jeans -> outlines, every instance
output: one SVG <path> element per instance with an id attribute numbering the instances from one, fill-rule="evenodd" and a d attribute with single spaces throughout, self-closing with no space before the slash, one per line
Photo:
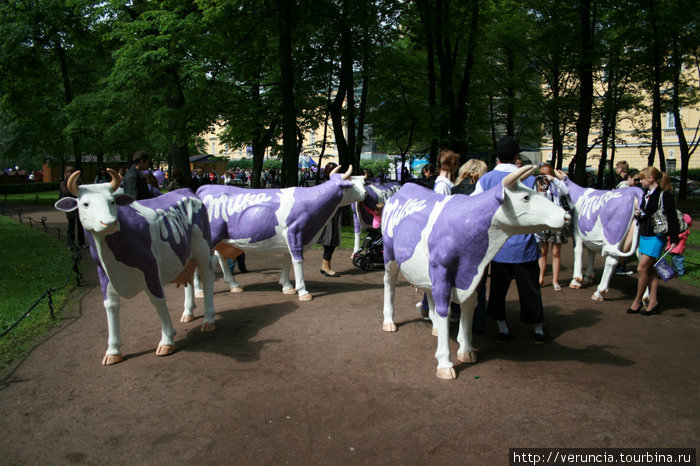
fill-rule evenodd
<path id="1" fill-rule="evenodd" d="M 685 272 L 684 267 L 684 258 L 683 254 L 679 254 L 671 253 L 672 263 L 672 267 L 678 277 L 683 276 Z"/>

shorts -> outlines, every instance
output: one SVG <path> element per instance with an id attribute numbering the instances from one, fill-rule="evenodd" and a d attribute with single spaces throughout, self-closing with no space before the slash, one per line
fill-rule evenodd
<path id="1" fill-rule="evenodd" d="M 648 256 L 655 258 L 659 258 L 666 243 L 665 237 L 653 236 L 640 236 L 639 245 L 639 252 Z"/>
<path id="2" fill-rule="evenodd" d="M 547 230 L 537 233 L 534 235 L 538 245 L 541 247 L 543 243 L 566 244 L 568 242 L 567 238 L 569 234 L 568 230 L 570 229 L 566 226 L 561 230 L 557 231 L 551 230 Z"/>

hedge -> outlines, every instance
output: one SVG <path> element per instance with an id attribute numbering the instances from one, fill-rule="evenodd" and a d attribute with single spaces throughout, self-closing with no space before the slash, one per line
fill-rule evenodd
<path id="1" fill-rule="evenodd" d="M 48 182 L 46 183 L 34 183 L 12 184 L 0 184 L 0 195 L 9 194 L 17 194 L 32 193 L 57 190 L 59 189 L 59 182 Z"/>

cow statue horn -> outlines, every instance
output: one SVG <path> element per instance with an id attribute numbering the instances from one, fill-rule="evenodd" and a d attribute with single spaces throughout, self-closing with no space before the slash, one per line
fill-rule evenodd
<path id="1" fill-rule="evenodd" d="M 330 171 L 329 176 L 335 174 L 339 171 L 340 167 L 338 164 L 337 166 L 333 168 L 331 172 Z"/>
<path id="2" fill-rule="evenodd" d="M 76 197 L 78 197 L 78 187 L 77 182 L 78 178 L 80 175 L 80 170 L 77 170 L 70 175 L 67 181 L 67 187 L 68 191 Z"/>
<path id="3" fill-rule="evenodd" d="M 111 178 L 111 187 L 113 192 L 117 190 L 121 184 L 122 178 L 117 171 L 114 170 L 110 168 L 107 168 L 107 172 L 110 174 Z"/>
<path id="4" fill-rule="evenodd" d="M 507 188 L 513 188 L 517 181 L 524 179 L 532 174 L 535 169 L 535 165 L 527 165 L 529 166 L 524 166 L 509 174 L 502 180 L 502 185 Z"/>
<path id="5" fill-rule="evenodd" d="M 349 180 L 352 174 L 352 165 L 350 165 L 347 171 L 342 175 L 342 179 L 345 180 Z"/>

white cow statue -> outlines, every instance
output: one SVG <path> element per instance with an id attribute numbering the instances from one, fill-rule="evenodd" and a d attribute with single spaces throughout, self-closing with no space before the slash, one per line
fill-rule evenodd
<path id="1" fill-rule="evenodd" d="M 457 358 L 463 362 L 476 363 L 476 356 L 471 341 L 471 329 L 473 313 L 477 302 L 477 288 L 487 266 L 509 237 L 516 234 L 533 233 L 548 229 L 562 229 L 569 220 L 565 211 L 520 182 L 531 174 L 534 166 L 521 168 L 505 177 L 500 185 L 473 196 L 454 195 L 444 196 L 415 184 L 405 184 L 385 205 L 382 218 L 385 266 L 384 287 L 383 331 L 394 332 L 398 329 L 394 322 L 394 294 L 399 271 L 415 287 L 427 293 L 431 318 L 437 330 L 438 346 L 435 355 L 438 362 L 437 377 L 451 380 L 456 376 L 450 356 L 448 314 L 451 302 L 461 303 L 461 315 L 459 325 Z"/>
<path id="2" fill-rule="evenodd" d="M 643 194 L 642 190 L 636 187 L 621 188 L 614 190 L 598 190 L 591 188 L 582 188 L 567 177 L 560 171 L 555 171 L 557 177 L 563 180 L 569 191 L 569 203 L 572 207 L 574 248 L 574 274 L 569 286 L 576 289 L 592 283 L 595 277 L 594 268 L 595 253 L 599 253 L 605 260 L 604 270 L 599 284 L 591 299 L 597 301 L 604 301 L 603 293 L 607 292 L 612 274 L 620 258 L 628 257 L 636 252 L 638 243 L 638 226 L 634 216 L 635 209 L 641 204 Z M 588 260 L 585 276 L 582 270 L 584 248 L 588 250 Z"/>
<path id="3" fill-rule="evenodd" d="M 285 294 L 297 294 L 300 301 L 308 301 L 313 298 L 306 288 L 303 271 L 303 251 L 315 244 L 321 232 L 339 207 L 363 200 L 365 196 L 364 177 L 358 176 L 351 177 L 352 165 L 345 174 L 338 173 L 339 166 L 333 170 L 328 181 L 312 187 L 293 187 L 281 189 L 250 189 L 221 185 L 204 185 L 196 191 L 206 206 L 211 226 L 212 242 L 219 257 L 224 279 L 233 293 L 243 291 L 224 262 L 226 258 L 235 258 L 243 252 L 282 254 L 282 273 L 279 281 Z M 290 270 L 293 264 L 295 285 L 290 282 Z"/>
<path id="4" fill-rule="evenodd" d="M 79 171 L 72 174 L 67 181 L 68 190 L 77 198 L 65 197 L 56 202 L 56 209 L 68 212 L 78 209 L 80 219 L 90 246 L 90 253 L 97 265 L 108 321 L 109 336 L 107 352 L 103 359 L 103 365 L 117 364 L 123 360 L 121 349 L 122 343 L 119 321 L 120 296 L 130 298 L 142 291 L 146 292 L 157 311 L 161 322 L 162 336 L 156 351 L 157 356 L 164 356 L 175 352 L 174 331 L 166 304 L 163 285 L 170 282 L 186 285 L 185 308 L 182 321 L 191 321 L 194 304 L 194 288 L 191 284 L 195 267 L 199 267 L 204 285 L 204 320 L 202 331 L 214 331 L 213 283 L 214 275 L 210 266 L 211 246 L 210 227 L 204 205 L 189 189 L 179 189 L 152 199 L 136 201 L 129 195 L 115 194 L 121 180 L 120 174 L 111 169 L 107 169 L 112 178 L 111 183 L 77 185 Z"/>

